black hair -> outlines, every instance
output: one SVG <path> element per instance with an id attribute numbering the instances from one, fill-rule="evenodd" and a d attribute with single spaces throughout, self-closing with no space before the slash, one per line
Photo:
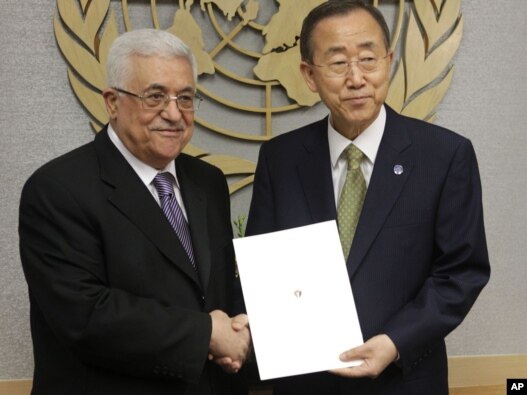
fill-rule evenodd
<path id="1" fill-rule="evenodd" d="M 322 20 L 329 17 L 345 15 L 362 9 L 372 16 L 381 28 L 383 35 L 385 47 L 388 50 L 390 46 L 390 35 L 388 26 L 382 13 L 375 7 L 361 1 L 351 0 L 329 0 L 312 9 L 303 22 L 300 37 L 300 51 L 302 60 L 312 62 L 313 54 L 311 39 L 312 34 L 317 24 Z"/>

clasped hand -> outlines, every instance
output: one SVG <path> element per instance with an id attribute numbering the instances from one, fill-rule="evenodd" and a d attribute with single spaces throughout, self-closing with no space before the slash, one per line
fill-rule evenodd
<path id="1" fill-rule="evenodd" d="M 212 331 L 209 349 L 209 359 L 218 363 L 226 372 L 235 373 L 239 371 L 245 361 L 250 350 L 251 342 L 251 338 L 249 328 L 249 323 L 247 315 L 241 314 L 231 318 L 221 310 L 215 310 L 210 313 L 212 321 Z"/>

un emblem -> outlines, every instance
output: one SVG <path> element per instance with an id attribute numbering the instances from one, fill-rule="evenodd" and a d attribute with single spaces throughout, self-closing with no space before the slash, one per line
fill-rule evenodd
<path id="1" fill-rule="evenodd" d="M 127 31 L 143 27 L 153 27 L 170 31 L 187 43 L 195 54 L 199 71 L 198 90 L 206 99 L 195 119 L 195 123 L 218 138 L 242 142 L 260 143 L 272 138 L 276 131 L 272 123 L 277 117 L 316 105 L 321 98 L 307 89 L 299 70 L 300 55 L 297 41 L 303 19 L 311 9 L 327 0 L 282 0 L 275 2 L 267 0 L 174 0 L 157 4 L 156 0 L 137 2 L 101 0 L 57 0 L 58 15 L 54 20 L 54 30 L 58 45 L 68 64 L 68 78 L 74 93 L 88 114 L 93 131 L 98 132 L 108 121 L 101 93 L 106 84 L 106 58 L 110 45 L 123 29 Z M 452 59 L 458 48 L 462 37 L 463 23 L 460 8 L 461 0 L 419 0 L 414 2 L 390 0 L 385 6 L 393 17 L 387 19 L 392 31 L 391 46 L 395 51 L 396 59 L 387 100 L 388 104 L 403 114 L 433 122 L 434 111 L 451 84 L 453 73 Z M 184 149 L 186 153 L 200 158 L 219 167 L 230 180 L 229 187 L 231 194 L 252 183 L 255 163 L 241 156 L 206 152 L 195 140 Z M 372 0 L 375 7 L 384 7 L 381 0 Z M 150 15 L 148 23 L 143 19 L 146 14 Z"/>

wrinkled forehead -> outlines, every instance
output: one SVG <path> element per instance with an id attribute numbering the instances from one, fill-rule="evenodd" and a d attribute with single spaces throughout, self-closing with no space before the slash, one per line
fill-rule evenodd
<path id="1" fill-rule="evenodd" d="M 149 56 L 137 55 L 132 55 L 128 64 L 129 70 L 127 84 L 137 85 L 144 89 L 148 87 L 162 87 L 169 90 L 175 83 L 181 89 L 181 84 L 191 87 L 194 87 L 194 81 L 192 67 L 187 58 L 180 56 L 163 56 L 153 55 Z"/>
<path id="2" fill-rule="evenodd" d="M 352 50 L 359 52 L 366 51 L 376 52 L 380 51 L 384 49 L 384 45 L 380 44 L 377 42 L 368 39 L 362 40 L 360 38 L 354 42 L 352 46 L 338 43 L 331 44 L 326 48 L 322 48 L 322 56 L 330 56 L 336 54 L 342 53 L 346 53 Z"/>

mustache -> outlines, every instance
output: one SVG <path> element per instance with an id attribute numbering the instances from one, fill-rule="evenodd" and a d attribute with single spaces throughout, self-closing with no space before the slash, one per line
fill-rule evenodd
<path id="1" fill-rule="evenodd" d="M 181 121 L 173 122 L 166 122 L 158 123 L 149 127 L 149 131 L 168 130 L 184 131 L 187 127 L 187 123 L 183 120 L 179 120 Z"/>

